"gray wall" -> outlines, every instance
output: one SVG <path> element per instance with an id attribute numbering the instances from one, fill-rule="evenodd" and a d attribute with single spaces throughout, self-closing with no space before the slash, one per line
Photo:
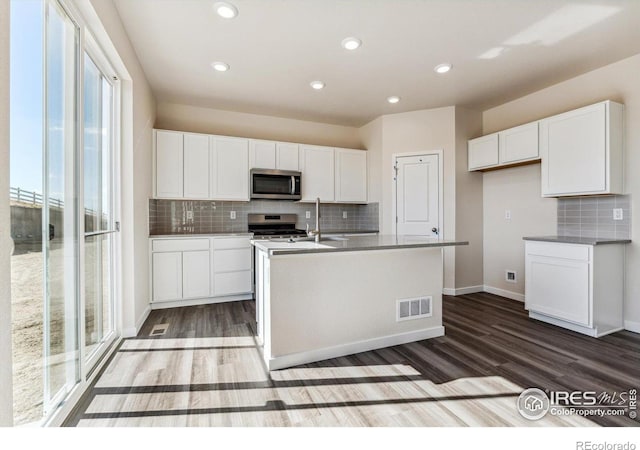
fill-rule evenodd
<path id="1" fill-rule="evenodd" d="M 11 253 L 10 224 L 9 189 L 9 44 L 9 19 L 10 15 L 9 0 L 0 0 L 0 7 L 0 344 L 0 398 L 0 426 L 9 426 L 13 424 L 12 400 L 11 309 L 11 296 L 10 287 L 11 281 L 10 258 Z"/>
<path id="2" fill-rule="evenodd" d="M 149 203 L 149 235 L 231 232 L 247 232 L 247 217 L 249 213 L 292 213 L 298 216 L 297 228 L 305 230 L 307 223 L 312 230 L 315 226 L 315 204 L 288 201 L 256 200 L 249 202 L 211 201 L 158 200 L 151 199 Z M 321 204 L 320 215 L 320 227 L 323 232 L 335 231 L 378 231 L 378 203 L 365 205 L 337 204 Z M 236 212 L 236 219 L 230 219 L 231 210 Z M 307 210 L 310 212 L 310 219 L 305 219 Z M 189 219 L 189 212 L 193 212 L 193 219 Z M 343 212 L 347 212 L 347 218 L 343 219 Z"/>

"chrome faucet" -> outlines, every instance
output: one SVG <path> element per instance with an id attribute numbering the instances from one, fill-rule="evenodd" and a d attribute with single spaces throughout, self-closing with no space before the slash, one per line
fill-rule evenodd
<path id="1" fill-rule="evenodd" d="M 308 223 L 307 226 L 307 236 L 310 237 L 315 237 L 315 243 L 319 243 L 321 239 L 320 224 L 320 197 L 316 198 L 316 220 L 315 229 L 310 231 L 309 229 L 308 231 Z"/>

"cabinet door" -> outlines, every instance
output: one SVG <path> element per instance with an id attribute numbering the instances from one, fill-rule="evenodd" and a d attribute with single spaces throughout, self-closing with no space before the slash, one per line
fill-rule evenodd
<path id="1" fill-rule="evenodd" d="M 286 143 L 278 143 L 276 151 L 276 168 L 282 170 L 286 170 L 299 171 L 299 151 L 298 144 Z"/>
<path id="2" fill-rule="evenodd" d="M 155 136 L 156 180 L 156 197 L 163 198 L 179 198 L 183 197 L 183 134 L 178 132 L 156 130 Z"/>
<path id="3" fill-rule="evenodd" d="M 206 251 L 200 251 L 184 252 L 182 258 L 183 258 L 182 267 L 183 293 L 183 298 L 194 298 L 209 297 L 211 294 L 210 283 L 211 279 L 210 260 L 210 253 L 207 249 Z"/>
<path id="4" fill-rule="evenodd" d="M 332 202 L 335 200 L 334 155 L 334 149 L 326 147 L 301 145 L 300 148 L 301 155 L 302 187 L 302 201 L 315 201 L 317 197 L 326 202 Z"/>
<path id="5" fill-rule="evenodd" d="M 496 133 L 490 135 L 484 136 L 468 141 L 468 167 L 469 171 L 485 168 L 498 165 L 499 161 L 499 143 L 498 134 Z"/>
<path id="6" fill-rule="evenodd" d="M 500 164 L 506 164 L 537 159 L 539 158 L 538 133 L 538 121 L 506 130 L 499 133 L 499 152 L 500 156 L 499 160 Z"/>
<path id="7" fill-rule="evenodd" d="M 252 272 L 250 271 L 231 272 L 225 273 L 218 273 L 214 275 L 215 279 L 214 284 L 215 288 L 214 292 L 215 296 L 221 296 L 237 294 L 246 294 L 252 292 Z"/>
<path id="8" fill-rule="evenodd" d="M 525 308 L 531 311 L 586 326 L 591 326 L 590 319 L 590 262 L 526 254 L 526 283 Z"/>
<path id="9" fill-rule="evenodd" d="M 168 252 L 164 253 L 154 253 L 152 256 L 152 275 L 153 297 L 154 302 L 177 300 L 182 298 L 182 278 L 183 274 L 182 267 L 182 252 Z"/>
<path id="10" fill-rule="evenodd" d="M 357 150 L 335 149 L 335 156 L 336 160 L 335 185 L 336 202 L 345 202 L 366 203 L 367 199 L 367 153 L 364 151 Z"/>
<path id="11" fill-rule="evenodd" d="M 211 164 L 210 171 L 211 178 L 210 195 L 211 199 L 226 200 L 234 200 L 249 201 L 249 175 L 248 152 L 248 140 L 245 139 L 211 136 L 210 141 L 211 156 L 210 160 Z"/>
<path id="12" fill-rule="evenodd" d="M 276 169 L 276 143 L 269 141 L 251 140 L 249 144 L 250 146 L 250 168 Z"/>
<path id="13" fill-rule="evenodd" d="M 541 173 L 542 177 L 542 196 L 571 195 L 605 192 L 607 188 L 606 183 L 607 160 L 606 137 L 606 107 L 604 103 L 600 103 L 546 119 L 540 121 L 540 146 L 542 161 Z"/>
<path id="14" fill-rule="evenodd" d="M 184 134 L 184 198 L 193 199 L 207 199 L 209 196 L 209 139 L 207 135 L 189 134 Z"/>

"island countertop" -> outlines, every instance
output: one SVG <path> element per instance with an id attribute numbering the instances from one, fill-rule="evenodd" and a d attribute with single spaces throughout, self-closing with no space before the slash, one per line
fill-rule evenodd
<path id="1" fill-rule="evenodd" d="M 269 256 L 280 255 L 339 252 L 383 250 L 413 248 L 431 248 L 465 245 L 469 245 L 467 241 L 444 240 L 435 238 L 415 236 L 374 235 L 370 236 L 352 236 L 348 237 L 323 239 L 320 243 L 316 243 L 312 240 L 298 240 L 291 242 L 284 239 L 280 240 L 251 240 L 252 244 L 258 249 L 266 252 Z"/>

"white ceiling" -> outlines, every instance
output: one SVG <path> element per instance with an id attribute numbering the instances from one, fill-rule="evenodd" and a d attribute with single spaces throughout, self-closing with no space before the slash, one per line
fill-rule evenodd
<path id="1" fill-rule="evenodd" d="M 236 111 L 355 126 L 360 126 L 383 114 L 456 105 L 483 110 L 640 52 L 640 0 L 263 0 L 230 0 L 240 11 L 235 19 L 225 20 L 213 13 L 213 0 L 116 0 L 118 11 L 158 100 Z M 350 53 L 339 44 L 347 36 L 356 36 L 364 42 L 361 48 Z M 453 63 L 452 72 L 438 76 L 432 69 L 441 62 Z M 227 73 L 214 72 L 209 63 L 222 60 L 232 67 Z M 325 90 L 315 91 L 308 84 L 317 79 L 326 82 Z M 389 95 L 400 95 L 401 102 L 392 106 L 385 101 Z"/>

